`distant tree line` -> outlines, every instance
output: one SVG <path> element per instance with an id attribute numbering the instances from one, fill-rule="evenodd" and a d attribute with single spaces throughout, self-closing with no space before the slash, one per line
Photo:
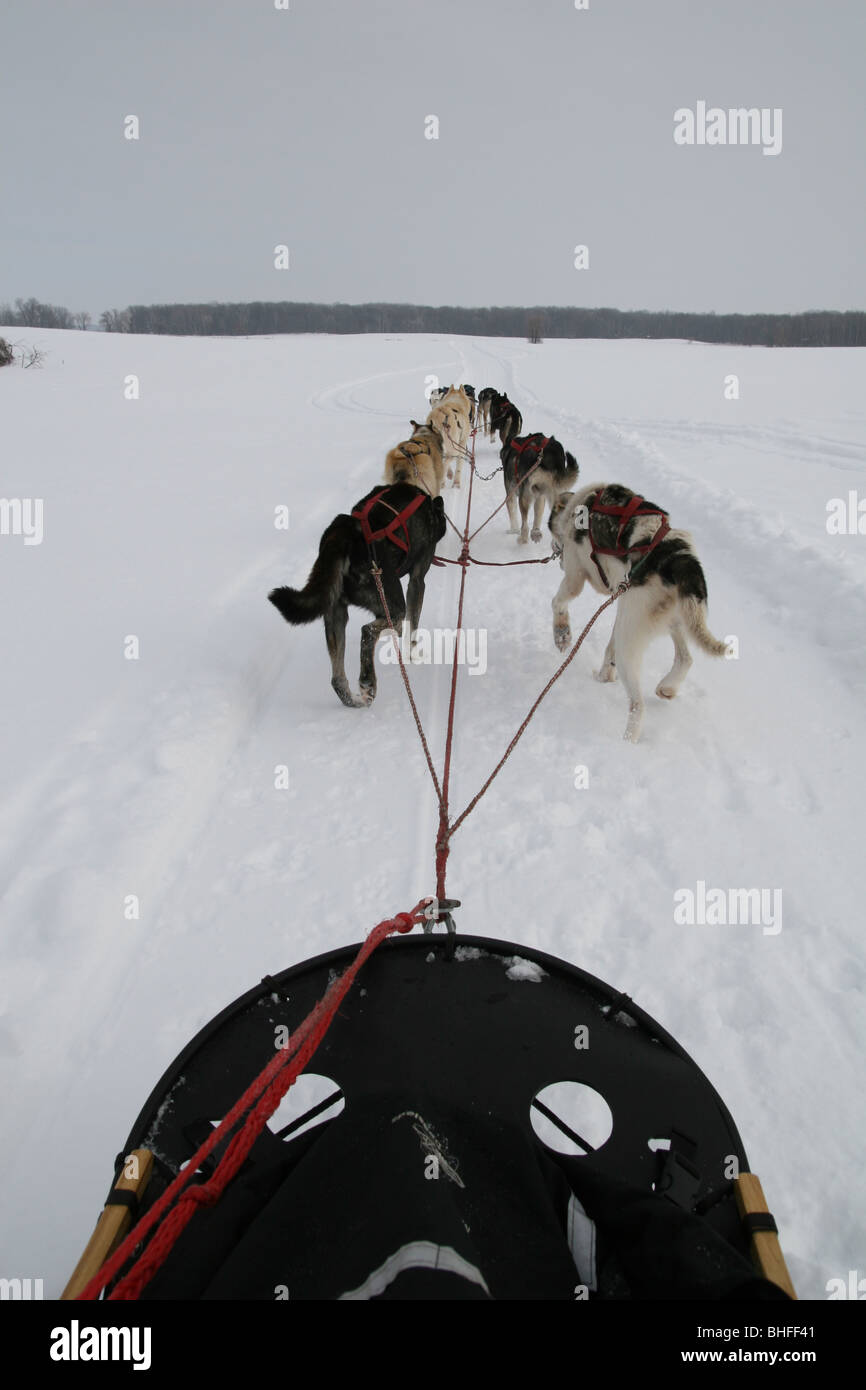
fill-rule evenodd
<path id="1" fill-rule="evenodd" d="M 811 311 L 799 314 L 729 314 L 615 310 L 611 308 L 533 307 L 473 308 L 377 303 L 355 305 L 290 302 L 143 305 L 107 310 L 99 316 L 103 331 L 201 336 L 318 333 L 341 334 L 381 333 L 468 334 L 479 336 L 529 337 L 534 343 L 546 339 L 612 338 L 687 339 L 711 343 L 775 346 L 866 346 L 866 312 Z M 0 305 L 0 323 L 35 327 L 88 328 L 91 315 L 19 299 L 14 306 Z"/>
<path id="2" fill-rule="evenodd" d="M 545 339 L 613 338 L 690 339 L 704 342 L 775 346 L 866 346 L 866 312 L 815 311 L 794 315 L 689 313 L 550 307 L 467 308 L 373 303 L 357 305 L 290 302 L 240 304 L 190 304 L 131 306 L 119 314 L 115 331 L 192 335 L 239 335 L 321 333 L 459 334 L 495 337 L 528 337 L 535 342 Z"/>
<path id="3" fill-rule="evenodd" d="M 0 304 L 0 322 L 6 325 L 44 328 L 87 329 L 92 321 L 89 311 L 73 312 L 62 306 L 45 305 L 34 298 L 26 299 L 16 299 L 14 308 L 7 304 Z"/>

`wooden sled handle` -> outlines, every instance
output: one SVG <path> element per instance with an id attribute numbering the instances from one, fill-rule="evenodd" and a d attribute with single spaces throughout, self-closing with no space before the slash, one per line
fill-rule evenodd
<path id="1" fill-rule="evenodd" d="M 753 1262 L 763 1277 L 780 1287 L 795 1301 L 797 1296 L 786 1265 L 777 1234 L 774 1230 L 752 1230 L 751 1235 L 751 1254 Z M 738 1210 L 742 1220 L 754 1214 L 770 1216 L 759 1178 L 751 1173 L 744 1173 L 734 1180 Z"/>
<path id="2" fill-rule="evenodd" d="M 127 1233 L 133 1222 L 133 1208 L 121 1202 L 113 1202 L 110 1196 L 98 1220 L 93 1233 L 60 1298 L 67 1301 L 76 1299 L 96 1274 Z M 153 1155 L 148 1149 L 135 1149 L 123 1159 L 124 1170 L 114 1186 L 113 1192 L 127 1192 L 139 1197 L 143 1194 L 152 1173 Z M 134 1176 L 127 1176 L 125 1170 L 131 1167 Z"/>

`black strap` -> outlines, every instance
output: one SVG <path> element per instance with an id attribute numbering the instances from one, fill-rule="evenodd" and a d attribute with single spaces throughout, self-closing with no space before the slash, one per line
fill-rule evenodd
<path id="1" fill-rule="evenodd" d="M 768 1212 L 753 1212 L 744 1214 L 742 1219 L 745 1229 L 752 1235 L 761 1232 L 771 1232 L 778 1235 L 778 1227 L 772 1214 Z"/>
<path id="2" fill-rule="evenodd" d="M 697 1152 L 697 1142 L 674 1128 L 670 1134 L 670 1148 L 666 1151 L 660 1151 L 662 1162 L 660 1175 L 654 1188 L 657 1192 L 687 1211 L 692 1211 L 700 1183 L 700 1171 L 694 1162 Z"/>
<path id="3" fill-rule="evenodd" d="M 134 1191 L 129 1189 L 113 1188 L 108 1197 L 105 1204 L 107 1206 L 123 1205 L 132 1211 L 137 1211 L 139 1203 L 138 1194 Z"/>

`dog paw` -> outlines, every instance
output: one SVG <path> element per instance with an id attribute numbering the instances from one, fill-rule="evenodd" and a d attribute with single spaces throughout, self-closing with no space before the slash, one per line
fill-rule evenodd
<path id="1" fill-rule="evenodd" d="M 373 702 L 376 696 L 376 688 L 361 685 L 359 689 L 359 699 L 355 702 L 357 707 L 369 707 Z"/>
<path id="2" fill-rule="evenodd" d="M 528 536 L 522 531 L 518 537 L 518 544 L 525 545 L 523 544 L 528 544 Z"/>
<path id="3" fill-rule="evenodd" d="M 332 682 L 332 687 L 343 704 L 350 708 L 355 707 L 358 703 L 352 693 L 347 681 L 334 679 Z"/>
<path id="4" fill-rule="evenodd" d="M 531 537 L 532 541 L 537 543 L 542 540 L 542 532 L 538 529 L 533 529 L 531 532 Z"/>
<path id="5" fill-rule="evenodd" d="M 677 690 L 675 687 L 667 686 L 660 684 L 656 689 L 656 695 L 665 699 L 673 699 L 677 694 Z"/>
<path id="6" fill-rule="evenodd" d="M 623 736 L 625 741 L 636 743 L 639 739 L 643 717 L 643 704 L 630 707 L 629 715 L 625 731 Z"/>
<path id="7" fill-rule="evenodd" d="M 572 639 L 571 631 L 569 626 L 559 626 L 554 628 L 554 643 L 558 650 L 562 651 L 566 650 L 570 647 Z"/>
<path id="8" fill-rule="evenodd" d="M 601 668 L 595 675 L 595 679 L 600 682 L 605 683 L 613 682 L 617 680 L 617 673 L 615 665 L 609 665 Z"/>

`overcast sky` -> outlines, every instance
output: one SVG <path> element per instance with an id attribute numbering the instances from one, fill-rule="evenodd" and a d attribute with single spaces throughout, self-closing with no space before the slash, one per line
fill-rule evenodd
<path id="1" fill-rule="evenodd" d="M 866 81 L 866 2 L 856 0 L 591 0 L 583 12 L 570 0 L 293 0 L 286 11 L 266 0 L 2 0 L 3 114 L 0 142 L 0 302 L 30 296 L 94 313 L 132 303 L 266 300 L 385 301 L 472 305 L 549 304 L 746 312 L 866 308 Z M 674 111 L 707 107 L 781 110 L 781 152 L 766 156 L 759 144 L 676 145 Z M 289 269 L 274 269 L 274 246 L 289 246 Z M 132 114 L 140 122 L 140 139 L 125 139 L 124 120 Z M 574 269 L 575 246 L 589 247 L 589 269 Z M 424 138 L 430 115 L 439 119 L 438 139 Z"/>

